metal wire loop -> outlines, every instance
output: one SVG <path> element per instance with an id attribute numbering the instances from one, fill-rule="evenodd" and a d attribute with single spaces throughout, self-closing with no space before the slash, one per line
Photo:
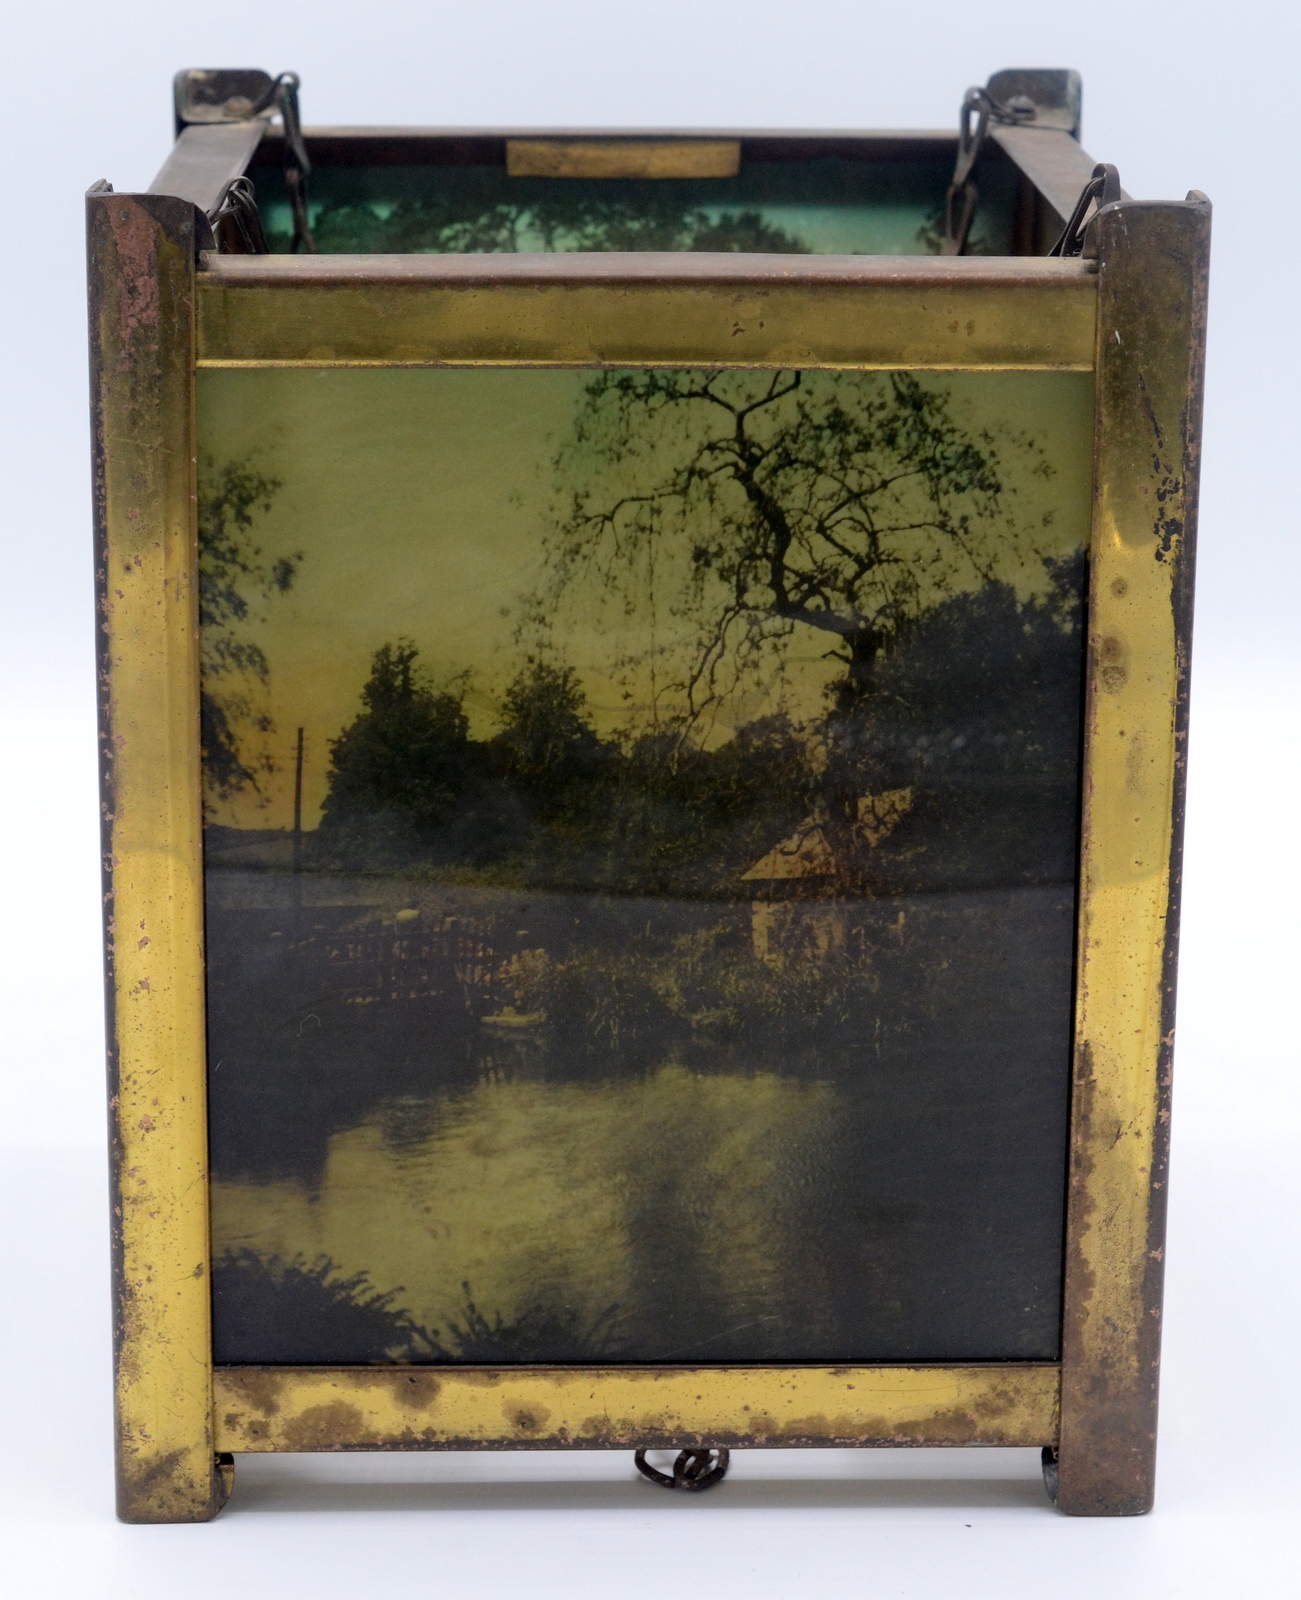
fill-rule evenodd
<path id="1" fill-rule="evenodd" d="M 244 175 L 231 180 L 211 221 L 220 248 L 224 247 L 232 253 L 269 254 L 269 247 L 257 205 L 252 182 Z M 224 229 L 222 223 L 230 224 Z"/>
<path id="2" fill-rule="evenodd" d="M 637 1449 L 634 1459 L 637 1470 L 651 1482 L 665 1488 L 694 1492 L 702 1492 L 716 1485 L 727 1473 L 730 1462 L 730 1451 L 725 1448 L 696 1447 L 683 1449 L 677 1456 L 670 1475 L 652 1466 L 646 1460 L 646 1449 Z"/>
<path id="3" fill-rule="evenodd" d="M 280 114 L 284 132 L 284 176 L 292 213 L 294 228 L 291 252 L 301 249 L 315 254 L 317 249 L 309 224 L 307 201 L 307 181 L 311 166 L 302 132 L 298 93 L 301 81 L 295 72 L 282 72 L 278 76 L 252 109 L 252 115 L 258 115 L 274 106 Z"/>
<path id="4" fill-rule="evenodd" d="M 945 255 L 957 255 L 963 252 L 978 200 L 978 191 L 971 175 L 987 139 L 990 123 L 1013 125 L 1033 121 L 1036 111 L 1034 102 L 1024 95 L 1015 96 L 1005 103 L 995 100 L 983 87 L 971 87 L 965 94 L 959 113 L 959 146 L 953 177 L 946 193 L 941 251 Z"/>
<path id="5" fill-rule="evenodd" d="M 1048 252 L 1050 257 L 1077 257 L 1082 254 L 1088 225 L 1103 206 L 1119 200 L 1122 192 L 1117 168 L 1112 164 L 1099 163 L 1084 186 L 1062 233 Z"/>

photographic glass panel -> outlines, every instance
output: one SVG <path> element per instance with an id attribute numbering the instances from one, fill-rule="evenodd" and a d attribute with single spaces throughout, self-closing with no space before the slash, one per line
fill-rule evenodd
<path id="1" fill-rule="evenodd" d="M 322 253 L 442 253 L 683 251 L 891 255 L 939 254 L 945 193 L 952 176 L 952 157 L 872 162 L 831 155 L 791 161 L 745 161 L 735 177 L 704 179 L 585 179 L 512 177 L 502 165 L 314 165 L 309 186 L 309 218 L 315 243 Z M 980 198 L 965 253 L 1012 254 L 1016 172 L 1007 161 L 986 160 L 980 168 Z M 289 252 L 293 236 L 292 213 L 281 168 L 257 165 L 250 171 L 272 252 Z"/>
<path id="2" fill-rule="evenodd" d="M 1058 1353 L 1092 400 L 1089 375 L 468 369 L 202 371 L 199 376 L 203 701 L 215 1358 L 228 1362 L 703 1362 L 1053 1359 Z"/>

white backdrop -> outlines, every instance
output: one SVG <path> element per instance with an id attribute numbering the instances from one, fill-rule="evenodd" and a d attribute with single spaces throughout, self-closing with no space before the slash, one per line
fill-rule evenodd
<path id="1" fill-rule="evenodd" d="M 1289 3 L 1110 0 L 1065 9 L 1024 0 L 916 0 L 902 8 L 834 0 L 587 0 L 316 4 L 276 8 L 234 0 L 200 14 L 154 0 L 114 7 L 48 0 L 3 23 L 3 87 L 10 154 L 0 166 L 3 340 L 0 638 L 0 1102 L 3 1449 L 0 1519 L 13 1520 L 4 1558 L 22 1596 L 171 1595 L 238 1586 L 242 1596 L 505 1593 L 644 1596 L 687 1585 L 719 1594 L 1066 1595 L 1222 1596 L 1294 1591 L 1284 1527 L 1301 1489 L 1295 1442 L 1301 1415 L 1287 1358 L 1297 1341 L 1298 1093 L 1292 974 L 1297 961 L 1298 506 L 1299 196 L 1294 174 L 1300 15 Z M 1178 1054 L 1161 1476 L 1157 1512 L 1135 1522 L 1071 1522 L 1048 1513 L 1030 1452 L 752 1453 L 739 1458 L 723 1491 L 684 1506 L 632 1480 L 627 1456 L 285 1459 L 242 1465 L 236 1500 L 210 1528 L 127 1529 L 111 1521 L 107 1288 L 81 194 L 101 176 L 123 191 L 145 186 L 169 147 L 171 73 L 190 65 L 253 65 L 301 73 L 306 122 L 891 127 L 952 125 L 963 89 L 1004 65 L 1075 66 L 1085 77 L 1084 145 L 1141 198 L 1205 189 L 1216 205 Z"/>

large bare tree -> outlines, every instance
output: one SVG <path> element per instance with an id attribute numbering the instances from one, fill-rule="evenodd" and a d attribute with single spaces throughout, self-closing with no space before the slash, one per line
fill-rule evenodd
<path id="1" fill-rule="evenodd" d="M 604 371 L 586 386 L 573 437 L 557 463 L 569 488 L 550 548 L 544 610 L 595 581 L 632 616 L 647 604 L 647 585 L 660 562 L 660 606 L 676 633 L 678 672 L 671 685 L 684 738 L 716 704 L 796 637 L 821 638 L 844 669 L 835 682 L 828 726 L 857 722 L 873 692 L 876 665 L 907 626 L 957 592 L 978 588 L 1008 559 L 1028 556 L 1034 535 L 1011 517 L 1001 453 L 1016 452 L 1020 471 L 1050 472 L 1039 445 L 1027 435 L 963 426 L 945 386 L 906 373 Z"/>

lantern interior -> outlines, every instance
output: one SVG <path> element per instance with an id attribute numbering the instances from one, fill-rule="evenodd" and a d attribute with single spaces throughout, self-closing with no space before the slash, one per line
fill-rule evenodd
<path id="1" fill-rule="evenodd" d="M 814 148 L 757 152 L 745 140 L 739 170 L 732 177 L 604 178 L 511 176 L 506 164 L 506 139 L 448 138 L 380 144 L 374 140 L 310 139 L 309 221 L 319 252 L 402 254 L 665 251 L 908 256 L 939 254 L 945 192 L 953 171 L 951 146 L 935 140 L 917 149 L 865 140 L 819 141 Z M 966 254 L 1016 255 L 1017 173 L 997 152 L 979 164 L 980 198 Z M 251 172 L 272 252 L 290 251 L 292 220 L 277 140 L 267 140 Z"/>

